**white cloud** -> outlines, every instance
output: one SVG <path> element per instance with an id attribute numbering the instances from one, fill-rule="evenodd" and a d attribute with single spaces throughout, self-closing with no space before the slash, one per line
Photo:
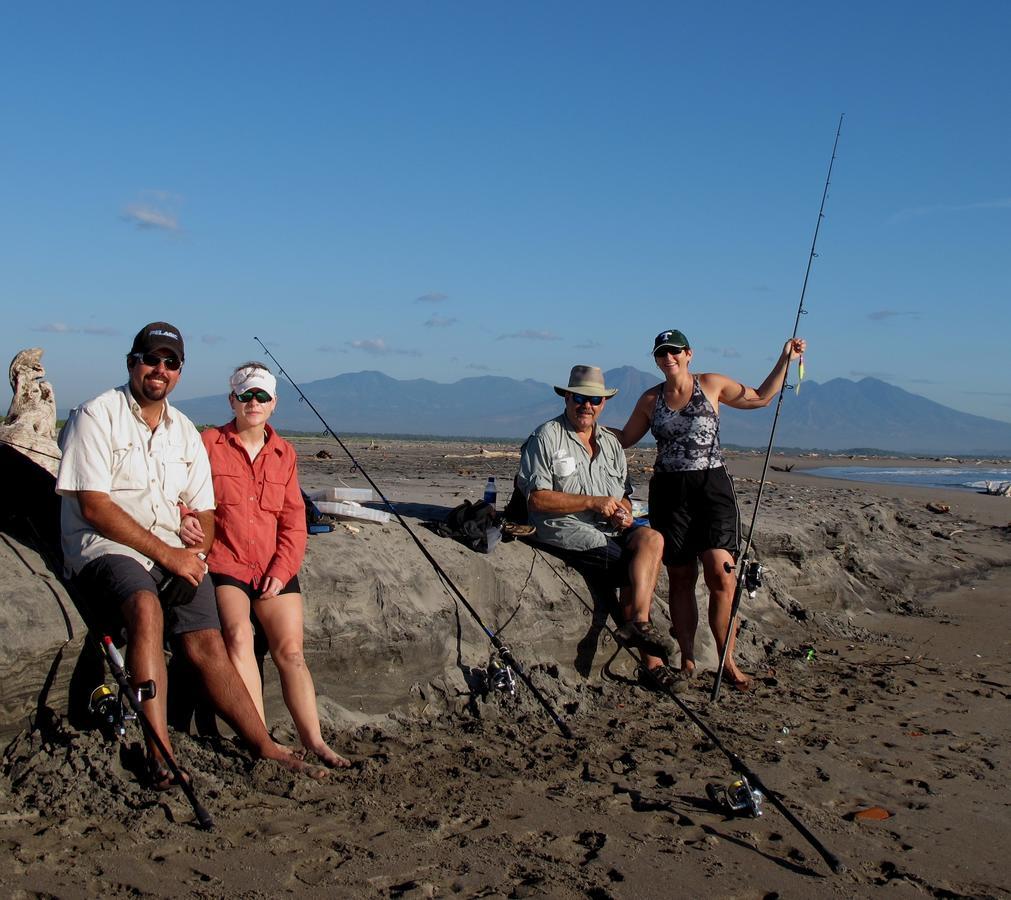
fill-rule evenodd
<path id="1" fill-rule="evenodd" d="M 392 354 L 414 356 L 421 356 L 420 352 L 412 349 L 400 349 L 391 347 L 381 338 L 373 339 L 358 339 L 346 342 L 352 349 L 358 349 L 370 354 L 379 356 Z"/>
<path id="2" fill-rule="evenodd" d="M 441 316 L 434 313 L 428 320 L 423 323 L 426 327 L 448 327 L 458 322 L 456 318 Z"/>
<path id="3" fill-rule="evenodd" d="M 517 332 L 500 335 L 496 340 L 518 339 L 522 340 L 545 341 L 554 341 L 562 339 L 552 332 L 542 330 L 526 329 L 521 331 Z"/>
<path id="4" fill-rule="evenodd" d="M 52 322 L 43 324 L 32 329 L 33 331 L 46 333 L 59 334 L 78 334 L 108 336 L 114 336 L 120 334 L 119 330 L 108 326 L 73 326 L 63 322 Z"/>
<path id="5" fill-rule="evenodd" d="M 941 204 L 904 209 L 893 214 L 888 221 L 893 224 L 904 220 L 941 213 L 969 211 L 991 209 L 1011 209 L 1011 197 L 1009 197 L 964 204 Z"/>
<path id="6" fill-rule="evenodd" d="M 140 230 L 161 230 L 171 232 L 180 232 L 178 210 L 183 198 L 169 192 L 161 190 L 147 190 L 141 192 L 137 200 L 125 206 L 121 215 L 124 220 L 133 224 Z"/>
<path id="7" fill-rule="evenodd" d="M 890 318 L 899 317 L 919 318 L 920 313 L 913 311 L 904 311 L 884 309 L 870 312 L 866 316 L 873 321 L 882 321 Z"/>

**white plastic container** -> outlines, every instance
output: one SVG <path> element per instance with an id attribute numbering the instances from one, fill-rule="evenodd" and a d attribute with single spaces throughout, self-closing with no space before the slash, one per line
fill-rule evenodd
<path id="1" fill-rule="evenodd" d="M 391 517 L 389 512 L 364 507 L 354 502 L 314 501 L 321 513 L 334 516 L 339 518 L 343 518 L 381 523 L 388 523 Z"/>
<path id="2" fill-rule="evenodd" d="M 351 501 L 359 503 L 368 502 L 374 499 L 372 488 L 331 487 L 309 492 L 310 499 L 314 501 Z"/>

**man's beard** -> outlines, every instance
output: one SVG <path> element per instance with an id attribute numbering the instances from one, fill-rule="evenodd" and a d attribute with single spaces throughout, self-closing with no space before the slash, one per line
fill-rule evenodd
<path id="1" fill-rule="evenodd" d="M 146 400 L 153 401 L 159 401 L 164 399 L 169 391 L 169 383 L 161 380 L 154 380 L 149 377 L 141 380 L 141 391 Z"/>

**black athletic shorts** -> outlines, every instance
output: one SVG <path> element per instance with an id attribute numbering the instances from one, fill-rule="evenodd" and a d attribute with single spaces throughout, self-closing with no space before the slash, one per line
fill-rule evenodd
<path id="1" fill-rule="evenodd" d="M 740 549 L 741 533 L 740 516 L 732 480 L 724 466 L 716 468 L 669 473 L 654 473 L 649 485 L 649 518 L 651 526 L 665 537 L 663 560 L 666 565 L 686 565 L 697 559 L 704 550 L 725 549 L 736 559 Z"/>
<path id="2" fill-rule="evenodd" d="M 119 633 L 125 625 L 120 607 L 128 598 L 139 591 L 147 591 L 158 595 L 158 585 L 164 581 L 167 575 L 157 564 L 149 570 L 133 557 L 119 554 L 108 554 L 90 562 L 79 572 L 72 577 L 72 583 L 88 597 L 96 625 L 108 633 Z M 166 635 L 172 637 L 191 632 L 207 629 L 220 630 L 220 622 L 212 583 L 209 577 L 203 577 L 192 600 L 184 605 L 174 606 L 164 611 Z"/>
<path id="3" fill-rule="evenodd" d="M 259 599 L 262 592 L 259 588 L 254 587 L 251 582 L 245 582 L 228 575 L 211 572 L 210 577 L 214 586 L 231 586 L 236 587 L 243 591 L 250 600 Z M 301 593 L 299 581 L 296 573 L 289 582 L 282 587 L 280 594 Z"/>
<path id="4" fill-rule="evenodd" d="M 580 551 L 569 550 L 546 544 L 537 544 L 548 550 L 583 575 L 612 587 L 625 587 L 631 585 L 630 568 L 632 553 L 628 546 L 632 535 L 642 526 L 635 526 L 613 536 L 608 536 L 603 546 Z"/>

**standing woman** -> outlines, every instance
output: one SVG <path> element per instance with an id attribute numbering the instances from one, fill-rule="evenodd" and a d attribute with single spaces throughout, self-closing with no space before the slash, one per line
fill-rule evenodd
<path id="1" fill-rule="evenodd" d="M 264 720 L 262 685 L 255 657 L 251 607 L 267 638 L 271 657 L 279 672 L 284 700 L 304 746 L 329 767 L 344 767 L 351 764 L 323 742 L 313 682 L 303 655 L 303 605 L 297 573 L 306 550 L 307 534 L 304 502 L 298 481 L 295 450 L 266 423 L 276 407 L 276 379 L 261 362 L 249 362 L 238 367 L 231 376 L 229 400 L 235 418 L 228 425 L 203 431 L 202 438 L 211 462 L 215 500 L 215 540 L 206 559 L 215 589 L 226 649 Z"/>
<path id="2" fill-rule="evenodd" d="M 676 329 L 661 332 L 654 340 L 653 357 L 665 380 L 642 394 L 624 428 L 615 431 L 624 448 L 632 447 L 650 430 L 657 441 L 657 456 L 649 488 L 650 526 L 664 534 L 664 561 L 669 577 L 669 597 L 673 631 L 681 652 L 682 678 L 695 677 L 694 641 L 699 619 L 695 596 L 699 559 L 710 595 L 708 617 L 718 653 L 722 656 L 736 582 L 735 565 L 741 541 L 740 517 L 732 480 L 727 472 L 719 440 L 719 403 L 739 409 L 766 408 L 782 387 L 790 362 L 804 353 L 806 342 L 798 338 L 787 341 L 775 366 L 759 388 L 751 388 L 719 373 L 692 374 L 688 369 L 693 354 L 686 336 Z M 725 682 L 738 690 L 748 691 L 752 683 L 732 659 L 736 634 L 731 634 L 725 667 Z"/>

